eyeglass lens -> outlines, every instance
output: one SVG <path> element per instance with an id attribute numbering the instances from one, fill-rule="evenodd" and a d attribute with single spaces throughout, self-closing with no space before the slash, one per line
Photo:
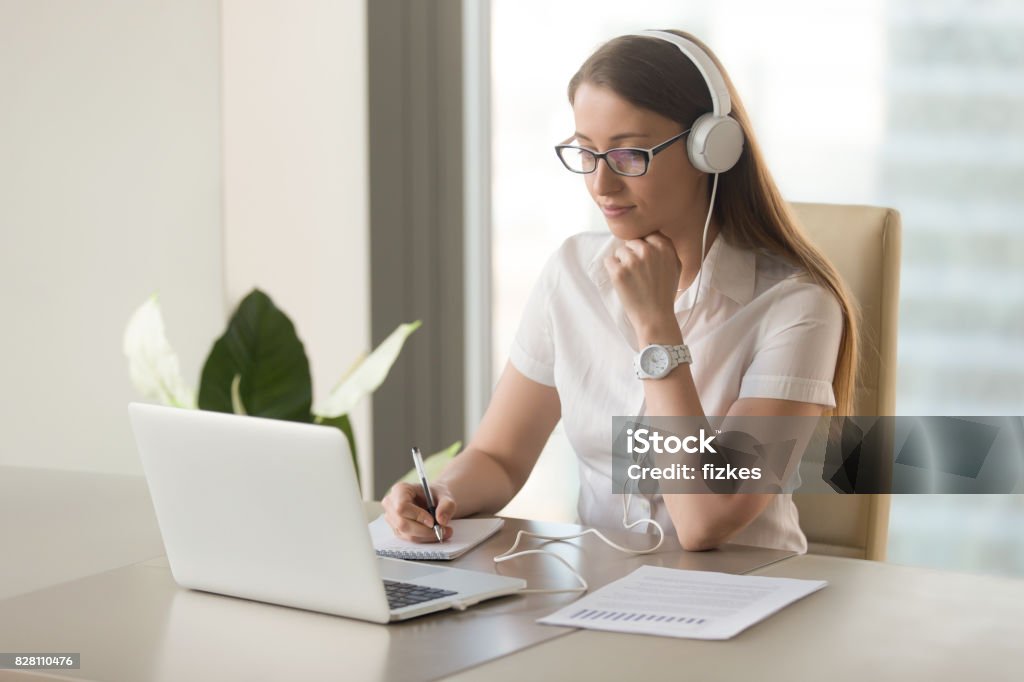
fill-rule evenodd
<path id="1" fill-rule="evenodd" d="M 629 149 L 620 149 L 609 152 L 605 158 L 614 172 L 624 175 L 642 175 L 646 168 L 647 156 L 643 152 Z M 562 148 L 561 153 L 562 159 L 571 170 L 581 173 L 590 173 L 596 169 L 596 156 L 588 150 L 573 148 Z"/>

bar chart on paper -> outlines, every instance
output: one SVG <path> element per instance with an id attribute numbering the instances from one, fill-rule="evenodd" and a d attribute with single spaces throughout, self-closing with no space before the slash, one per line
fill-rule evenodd
<path id="1" fill-rule="evenodd" d="M 706 618 L 660 615 L 649 613 L 643 613 L 595 609 L 582 609 L 571 615 L 571 619 L 580 621 L 591 620 L 627 621 L 669 624 L 673 623 L 689 625 L 700 625 L 706 622 Z"/>

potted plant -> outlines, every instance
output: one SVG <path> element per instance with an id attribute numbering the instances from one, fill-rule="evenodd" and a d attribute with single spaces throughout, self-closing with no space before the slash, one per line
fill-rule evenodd
<path id="1" fill-rule="evenodd" d="M 341 429 L 348 441 L 357 475 L 359 471 L 355 439 L 349 414 L 356 404 L 383 383 L 408 337 L 422 325 L 420 321 L 400 325 L 374 350 L 357 358 L 324 401 L 313 406 L 311 377 L 308 358 L 292 322 L 263 291 L 256 288 L 241 301 L 231 317 L 224 333 L 214 344 L 204 363 L 197 395 L 182 378 L 178 357 L 166 337 L 163 319 L 156 294 L 150 296 L 132 315 L 125 330 L 123 344 L 133 385 L 144 397 L 181 408 L 200 409 L 326 425 Z M 460 441 L 427 459 L 430 473 L 438 473 L 462 446 Z"/>

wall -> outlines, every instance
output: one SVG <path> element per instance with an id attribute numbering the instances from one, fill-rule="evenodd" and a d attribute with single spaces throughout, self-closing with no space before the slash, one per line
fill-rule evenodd
<path id="1" fill-rule="evenodd" d="M 365 8 L 363 2 L 283 2 L 279 0 L 224 0 L 223 7 L 225 233 L 227 294 L 232 306 L 254 286 L 262 287 L 294 321 L 312 364 L 315 398 L 325 396 L 361 351 L 369 350 L 369 280 Z M 354 427 L 361 456 L 371 453 L 369 399 L 354 414 Z M 364 483 L 369 481 L 371 462 L 363 457 Z"/>
<path id="2" fill-rule="evenodd" d="M 121 351 L 122 332 L 130 313 L 152 292 L 159 291 L 170 338 L 180 354 L 186 378 L 195 384 L 209 345 L 222 326 L 224 312 L 221 219 L 219 20 L 217 4 L 201 0 L 56 2 L 0 1 L 0 309 L 4 318 L 0 330 L 0 464 L 121 473 L 141 473 L 128 425 L 126 403 L 135 398 Z"/>
<path id="3" fill-rule="evenodd" d="M 137 396 L 129 383 L 120 340 L 129 314 L 152 292 L 159 291 L 169 338 L 181 357 L 185 379 L 196 387 L 204 358 L 237 301 L 254 286 L 263 287 L 294 320 L 311 359 L 316 397 L 324 396 L 369 341 L 366 156 L 365 8 L 363 2 L 155 0 L 69 2 L 0 0 L 0 308 L 4 312 L 0 338 L 0 464 L 132 474 L 141 474 L 124 407 Z M 362 454 L 370 453 L 369 404 L 359 407 L 353 419 Z"/>

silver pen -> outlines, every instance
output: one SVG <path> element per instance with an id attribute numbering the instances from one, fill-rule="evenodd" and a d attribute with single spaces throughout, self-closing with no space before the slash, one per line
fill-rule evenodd
<path id="1" fill-rule="evenodd" d="M 443 531 L 437 521 L 435 504 L 429 487 L 423 462 L 421 453 L 418 447 L 412 447 L 411 452 L 415 467 L 420 479 L 427 505 L 427 509 L 431 516 L 434 522 L 433 529 L 439 543 L 443 541 Z"/>

